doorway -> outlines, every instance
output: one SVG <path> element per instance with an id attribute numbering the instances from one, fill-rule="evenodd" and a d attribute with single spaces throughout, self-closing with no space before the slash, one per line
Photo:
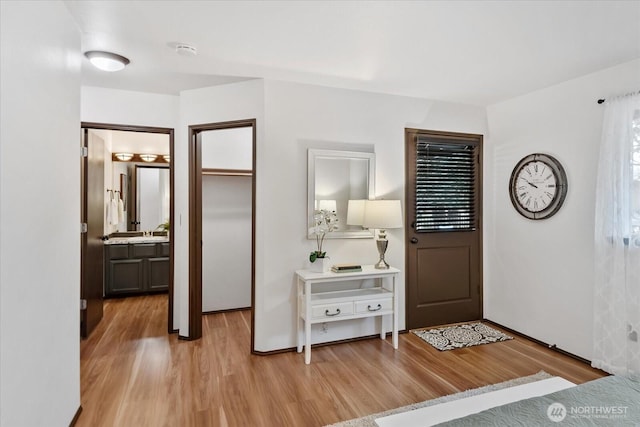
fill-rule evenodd
<path id="1" fill-rule="evenodd" d="M 407 328 L 411 329 L 481 319 L 482 313 L 482 135 L 407 129 L 405 133 L 406 184 L 406 225 L 406 251 L 407 255 L 406 320 Z"/>
<path id="2" fill-rule="evenodd" d="M 104 240 L 113 232 L 124 235 L 141 230 L 135 220 L 136 200 L 130 195 L 135 193 L 136 179 L 134 177 L 137 164 L 143 164 L 149 168 L 156 167 L 160 170 L 168 170 L 168 194 L 166 206 L 162 206 L 170 218 L 174 218 L 174 170 L 172 161 L 174 150 L 174 129 L 166 128 L 82 122 L 83 143 L 86 148 L 82 164 L 82 221 L 87 224 L 87 232 L 83 233 L 81 243 L 82 270 L 81 283 L 81 299 L 84 299 L 81 315 L 81 337 L 86 338 L 97 325 L 102 317 L 102 309 L 104 290 Z M 173 327 L 174 229 L 167 220 L 167 233 L 169 240 L 163 256 L 168 256 L 168 280 L 162 278 L 168 291 L 167 333 L 177 332 Z M 98 135 L 130 135 L 136 149 L 117 154 L 123 154 L 122 158 L 116 157 L 116 150 L 97 147 L 96 141 L 105 140 Z M 158 135 L 166 136 L 163 141 L 168 141 L 168 151 L 155 146 Z M 112 198 L 117 200 L 116 207 L 120 202 L 120 218 L 108 205 Z M 167 272 L 166 267 L 149 269 L 152 282 L 162 269 L 165 276 Z M 104 163 L 112 165 L 109 170 L 105 170 Z M 96 156 L 102 157 L 99 162 L 93 161 Z M 90 211 L 88 203 L 93 203 L 94 208 Z M 120 143 L 109 141 L 107 146 Z M 163 267 L 158 262 L 153 267 Z M 155 157 L 146 155 L 155 152 Z M 130 168 L 134 173 L 127 173 Z M 149 264 L 155 259 L 148 259 Z M 107 197 L 105 201 L 105 188 Z"/>
<path id="3" fill-rule="evenodd" d="M 254 347 L 255 263 L 255 216 L 256 194 L 256 119 L 244 120 L 189 126 L 190 165 L 189 170 L 189 255 L 189 335 L 185 339 L 193 340 L 202 338 L 203 289 L 203 171 L 208 178 L 215 177 L 218 186 L 225 182 L 229 185 L 226 190 L 217 192 L 213 198 L 208 194 L 208 200 L 218 200 L 222 197 L 229 203 L 233 202 L 238 206 L 245 206 L 242 211 L 245 215 L 250 208 L 249 229 L 247 235 L 250 256 L 245 259 L 242 267 L 235 267 L 236 270 L 242 268 L 248 273 L 246 278 L 236 277 L 236 282 L 250 280 L 249 304 L 251 308 L 251 352 Z M 203 140 L 212 140 L 207 134 L 232 130 L 245 130 L 249 137 L 248 158 L 238 166 L 224 167 L 203 167 L 203 158 L 207 166 L 211 166 L 206 147 L 203 154 Z M 238 141 L 229 140 L 225 145 L 225 158 L 237 157 L 240 145 Z M 232 192 L 243 188 L 250 190 L 249 199 L 238 200 L 238 194 L 231 196 Z M 223 280 L 223 275 L 209 272 L 214 281 Z M 246 303 L 239 302 L 235 308 L 246 308 Z M 244 299 L 226 293 L 228 297 L 240 301 Z M 214 299 L 221 294 L 212 294 Z M 219 306 L 221 310 L 230 309 Z M 238 217 L 234 221 L 236 227 Z M 233 179 L 238 176 L 243 179 Z M 228 196 L 223 195 L 227 192 Z"/>

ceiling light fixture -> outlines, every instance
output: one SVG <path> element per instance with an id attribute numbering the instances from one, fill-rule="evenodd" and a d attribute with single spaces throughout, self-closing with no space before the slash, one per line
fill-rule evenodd
<path id="1" fill-rule="evenodd" d="M 139 154 L 140 158 L 145 162 L 153 162 L 156 160 L 157 156 L 158 155 L 152 154 Z"/>
<path id="2" fill-rule="evenodd" d="M 118 71 L 123 69 L 131 62 L 125 57 L 111 52 L 99 51 L 88 51 L 84 54 L 95 67 L 101 70 L 111 72 Z"/>
<path id="3" fill-rule="evenodd" d="M 184 56 L 196 56 L 197 54 L 197 47 L 182 43 L 179 43 L 175 45 L 175 49 L 178 54 Z"/>
<path id="4" fill-rule="evenodd" d="M 131 153 L 115 153 L 115 157 L 120 160 L 123 161 L 130 161 L 133 157 L 134 155 Z"/>

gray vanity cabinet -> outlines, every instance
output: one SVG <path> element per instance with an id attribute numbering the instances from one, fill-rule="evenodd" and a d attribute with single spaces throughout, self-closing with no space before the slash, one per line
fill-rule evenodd
<path id="1" fill-rule="evenodd" d="M 169 243 L 141 243 L 139 244 L 119 244 L 105 245 L 105 280 L 104 293 L 106 297 L 121 296 L 139 293 L 168 291 L 169 278 Z"/>

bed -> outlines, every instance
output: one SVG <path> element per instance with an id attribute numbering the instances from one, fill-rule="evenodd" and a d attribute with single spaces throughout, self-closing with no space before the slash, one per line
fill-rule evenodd
<path id="1" fill-rule="evenodd" d="M 436 425 L 450 427 L 502 426 L 506 427 L 525 426 L 640 426 L 640 381 L 616 376 L 610 376 L 579 385 L 575 385 L 559 377 L 501 390 L 502 394 L 495 395 L 485 394 L 455 401 L 457 406 L 436 409 L 439 405 L 380 418 L 375 420 L 380 427 L 408 426 L 423 426 Z M 540 394 L 540 390 L 554 390 L 553 392 Z M 491 401 L 498 406 L 489 407 L 488 401 Z M 521 398 L 528 395 L 533 397 Z"/>

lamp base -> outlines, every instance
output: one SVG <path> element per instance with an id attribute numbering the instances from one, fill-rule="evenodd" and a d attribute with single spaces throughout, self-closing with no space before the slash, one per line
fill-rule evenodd
<path id="1" fill-rule="evenodd" d="M 385 239 L 381 239 L 376 241 L 377 247 L 379 254 L 380 258 L 379 261 L 373 266 L 377 269 L 389 269 L 389 265 L 385 260 L 384 258 L 388 244 L 388 240 Z"/>

